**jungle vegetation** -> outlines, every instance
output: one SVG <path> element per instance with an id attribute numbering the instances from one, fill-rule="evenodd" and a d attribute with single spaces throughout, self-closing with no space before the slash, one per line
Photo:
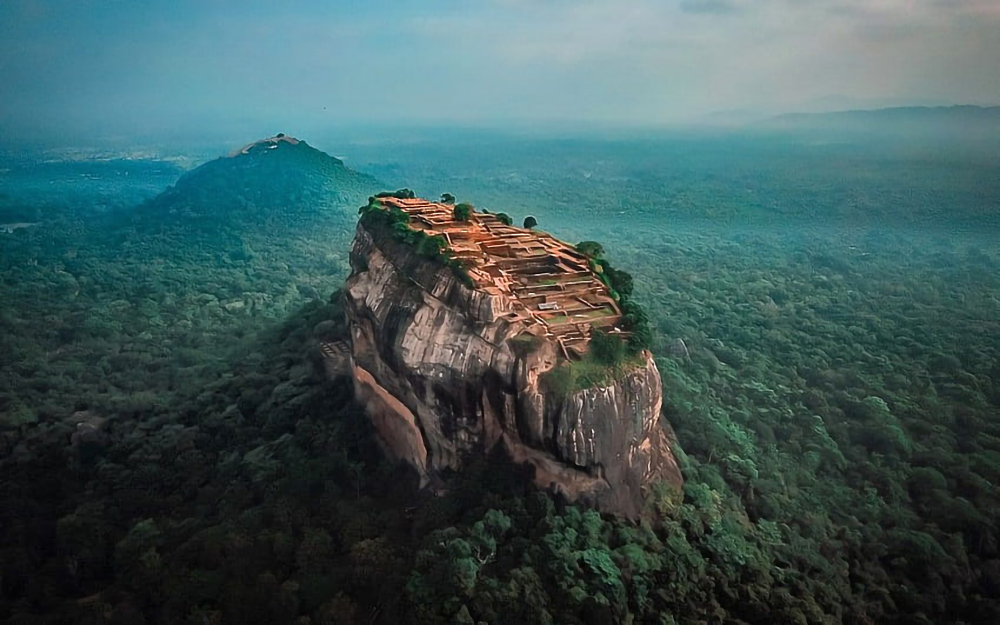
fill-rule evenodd
<path id="1" fill-rule="evenodd" d="M 382 184 L 303 215 L 322 187 L 293 180 L 305 165 L 266 178 L 219 171 L 226 183 L 191 175 L 168 202 L 149 195 L 167 176 L 148 163 L 128 184 L 112 174 L 61 186 L 63 199 L 42 192 L 44 174 L 3 174 L 2 205 L 38 215 L 40 225 L 0 236 L 0 621 L 15 623 L 942 623 L 1000 623 L 1000 418 L 1000 252 L 997 248 L 1000 171 L 992 154 L 871 144 L 818 144 L 763 137 L 689 137 L 563 142 L 440 143 L 393 147 L 391 168 L 349 145 L 369 173 L 430 198 L 444 189 L 516 216 L 538 215 L 560 239 L 603 241 L 604 255 L 633 277 L 630 295 L 648 311 L 651 350 L 663 377 L 665 417 L 677 434 L 684 489 L 652 488 L 643 522 L 625 522 L 572 506 L 532 487 L 524 469 L 492 454 L 451 480 L 442 498 L 421 493 L 411 472 L 385 461 L 346 380 L 327 380 L 317 346 L 345 333 L 336 290 L 349 271 L 346 261 L 357 207 Z M 78 422 L 108 419 L 95 435 L 79 429 Z"/>
<path id="2" fill-rule="evenodd" d="M 396 241 L 413 248 L 416 253 L 422 257 L 449 268 L 462 284 L 470 288 L 475 286 L 463 263 L 453 256 L 447 245 L 447 241 L 442 235 L 429 235 L 422 230 L 409 227 L 409 215 L 401 209 L 394 207 L 385 208 L 374 200 L 379 197 L 401 197 L 405 199 L 414 197 L 412 191 L 405 189 L 391 193 L 384 192 L 370 198 L 369 203 L 359 208 L 360 221 L 365 227 L 385 231 Z M 461 213 L 466 220 L 471 214 L 471 205 L 463 203 L 455 206 L 456 217 L 461 206 Z"/>

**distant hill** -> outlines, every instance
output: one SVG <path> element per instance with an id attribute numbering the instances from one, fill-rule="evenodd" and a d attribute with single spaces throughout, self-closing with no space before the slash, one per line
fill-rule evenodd
<path id="1" fill-rule="evenodd" d="M 952 137 L 958 139 L 1000 138 L 1000 106 L 986 107 L 967 105 L 940 107 L 898 107 L 867 110 L 854 110 L 826 113 L 795 113 L 782 115 L 765 120 L 757 124 L 758 128 L 776 130 L 830 131 L 834 132 L 917 137 Z"/>
<path id="2" fill-rule="evenodd" d="M 131 221 L 135 226 L 172 224 L 193 227 L 259 225 L 280 223 L 290 225 L 318 217 L 337 220 L 356 217 L 356 207 L 365 203 L 368 196 L 381 188 L 374 178 L 350 169 L 341 161 L 293 137 L 278 135 L 249 144 L 225 156 L 209 162 L 181 176 L 175 184 L 131 213 Z"/>
<path id="3" fill-rule="evenodd" d="M 346 167 L 343 162 L 292 137 L 280 135 L 257 141 L 181 175 L 173 186 L 138 206 L 108 213 L 88 222 L 89 243 L 113 250 L 114 257 L 101 270 L 112 270 L 121 262 L 157 267 L 147 278 L 150 289 L 163 292 L 174 280 L 219 297 L 243 297 L 250 291 L 258 293 L 270 304 L 248 300 L 246 305 L 265 315 L 285 314 L 304 298 L 325 297 L 338 288 L 349 270 L 347 260 L 360 206 L 382 187 L 375 179 Z M 227 285 L 220 296 L 219 285 Z"/>

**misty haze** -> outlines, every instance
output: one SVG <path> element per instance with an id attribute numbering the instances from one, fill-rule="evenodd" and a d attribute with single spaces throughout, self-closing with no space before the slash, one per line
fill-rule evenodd
<path id="1" fill-rule="evenodd" d="M 0 14 L 0 622 L 22 624 L 368 624 L 1000 623 L 1000 3 L 993 0 L 618 0 L 125 2 L 6 0 Z"/>

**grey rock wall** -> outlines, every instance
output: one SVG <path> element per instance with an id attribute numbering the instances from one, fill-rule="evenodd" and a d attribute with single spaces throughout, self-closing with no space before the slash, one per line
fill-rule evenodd
<path id="1" fill-rule="evenodd" d="M 588 503 L 606 511 L 634 518 L 640 511 L 643 487 L 661 479 L 680 485 L 682 477 L 670 449 L 673 433 L 661 418 L 662 390 L 659 373 L 650 354 L 644 354 L 645 362 L 610 386 L 589 388 L 558 396 L 547 389 L 542 376 L 559 363 L 555 343 L 539 338 L 528 348 L 514 338 L 525 334 L 524 324 L 505 321 L 509 303 L 505 298 L 465 287 L 450 270 L 415 254 L 412 249 L 387 235 L 359 224 L 351 256 L 352 274 L 345 287 L 345 308 L 351 331 L 350 366 L 358 399 L 365 405 L 386 452 L 415 466 L 425 485 L 435 483 L 441 469 L 460 470 L 466 460 L 500 443 L 516 461 L 533 464 L 536 482 L 573 500 Z"/>

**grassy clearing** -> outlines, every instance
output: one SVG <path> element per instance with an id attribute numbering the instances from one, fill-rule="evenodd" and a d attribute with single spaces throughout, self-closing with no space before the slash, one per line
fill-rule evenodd
<path id="1" fill-rule="evenodd" d="M 611 385 L 620 380 L 626 375 L 638 369 L 645 361 L 641 353 L 623 358 L 619 363 L 610 365 L 600 361 L 589 352 L 581 361 L 566 361 L 542 376 L 543 382 L 547 389 L 553 392 L 560 398 L 582 389 Z"/>

